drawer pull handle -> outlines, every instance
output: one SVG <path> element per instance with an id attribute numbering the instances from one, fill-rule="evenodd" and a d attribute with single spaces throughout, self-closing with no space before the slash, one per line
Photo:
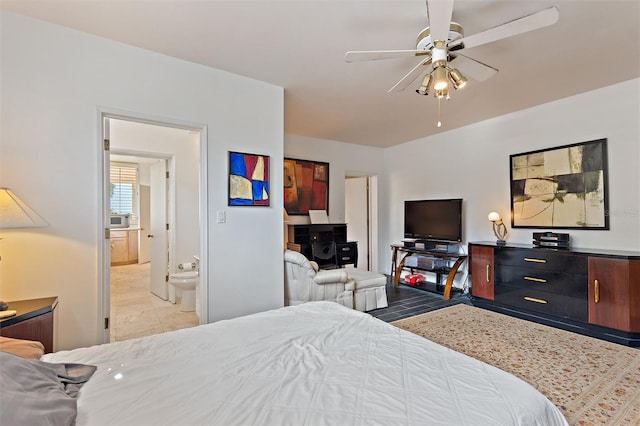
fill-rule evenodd
<path id="1" fill-rule="evenodd" d="M 524 260 L 528 262 L 541 263 L 545 263 L 548 261 L 544 259 L 530 258 L 526 258 L 525 256 Z"/>
<path id="2" fill-rule="evenodd" d="M 342 247 L 341 250 L 344 251 L 349 251 L 352 249 L 349 247 Z"/>
<path id="3" fill-rule="evenodd" d="M 490 282 L 490 266 L 488 263 L 486 266 L 486 281 L 489 282 Z"/>
<path id="4" fill-rule="evenodd" d="M 524 301 L 525 300 L 542 304 L 546 304 L 549 303 L 545 300 L 531 297 L 524 297 Z"/>
<path id="5" fill-rule="evenodd" d="M 537 282 L 542 283 L 546 283 L 547 281 L 547 280 L 539 278 L 531 277 L 527 276 L 523 276 L 524 280 Z"/>
<path id="6" fill-rule="evenodd" d="M 597 280 L 594 280 L 594 303 L 598 303 L 600 298 L 599 291 L 599 280 L 595 279 Z"/>

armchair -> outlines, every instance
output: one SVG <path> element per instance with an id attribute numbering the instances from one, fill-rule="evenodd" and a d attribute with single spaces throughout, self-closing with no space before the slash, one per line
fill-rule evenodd
<path id="1" fill-rule="evenodd" d="M 365 312 L 376 309 L 383 308 L 388 306 L 386 291 L 387 276 L 369 271 L 352 268 L 343 268 L 328 270 L 320 270 L 317 263 L 309 260 L 301 253 L 290 250 L 285 250 L 285 305 L 295 305 L 311 301 L 332 300 L 350 308 Z"/>
<path id="2" fill-rule="evenodd" d="M 355 286 L 354 281 L 349 278 L 346 270 L 342 269 L 326 270 L 319 270 L 317 263 L 309 260 L 301 253 L 286 249 L 284 254 L 285 270 L 285 303 L 289 305 L 297 305 L 305 302 L 326 300 L 335 301 L 349 308 L 354 308 L 353 294 Z"/>

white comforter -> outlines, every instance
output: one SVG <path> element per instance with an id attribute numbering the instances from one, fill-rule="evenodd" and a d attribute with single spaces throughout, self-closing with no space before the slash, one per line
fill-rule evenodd
<path id="1" fill-rule="evenodd" d="M 44 355 L 43 360 L 50 362 L 72 362 L 97 365 L 99 369 L 80 392 L 77 423 L 96 425 L 157 425 L 161 424 L 240 425 L 325 425 L 375 424 L 390 425 L 567 425 L 558 409 L 531 386 L 510 374 L 361 313 L 330 302 L 314 302 L 149 337 Z"/>

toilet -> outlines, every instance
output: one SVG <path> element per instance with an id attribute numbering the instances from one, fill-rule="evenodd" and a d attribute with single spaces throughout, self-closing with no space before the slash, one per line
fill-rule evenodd
<path id="1" fill-rule="evenodd" d="M 196 288 L 199 278 L 198 270 L 193 270 L 191 271 L 187 271 L 170 274 L 169 279 L 169 284 L 175 286 L 173 287 L 182 289 L 182 298 L 180 307 L 180 311 L 188 312 L 195 311 L 195 298 Z"/>

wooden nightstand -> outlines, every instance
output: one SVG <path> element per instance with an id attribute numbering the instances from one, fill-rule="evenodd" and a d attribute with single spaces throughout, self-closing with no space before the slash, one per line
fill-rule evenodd
<path id="1" fill-rule="evenodd" d="M 53 352 L 56 348 L 56 339 L 54 313 L 58 302 L 57 297 L 49 297 L 45 298 L 15 301 L 8 302 L 8 309 L 17 311 L 15 316 L 0 320 L 0 336 L 19 339 L 39 341 L 44 345 L 45 353 Z"/>

